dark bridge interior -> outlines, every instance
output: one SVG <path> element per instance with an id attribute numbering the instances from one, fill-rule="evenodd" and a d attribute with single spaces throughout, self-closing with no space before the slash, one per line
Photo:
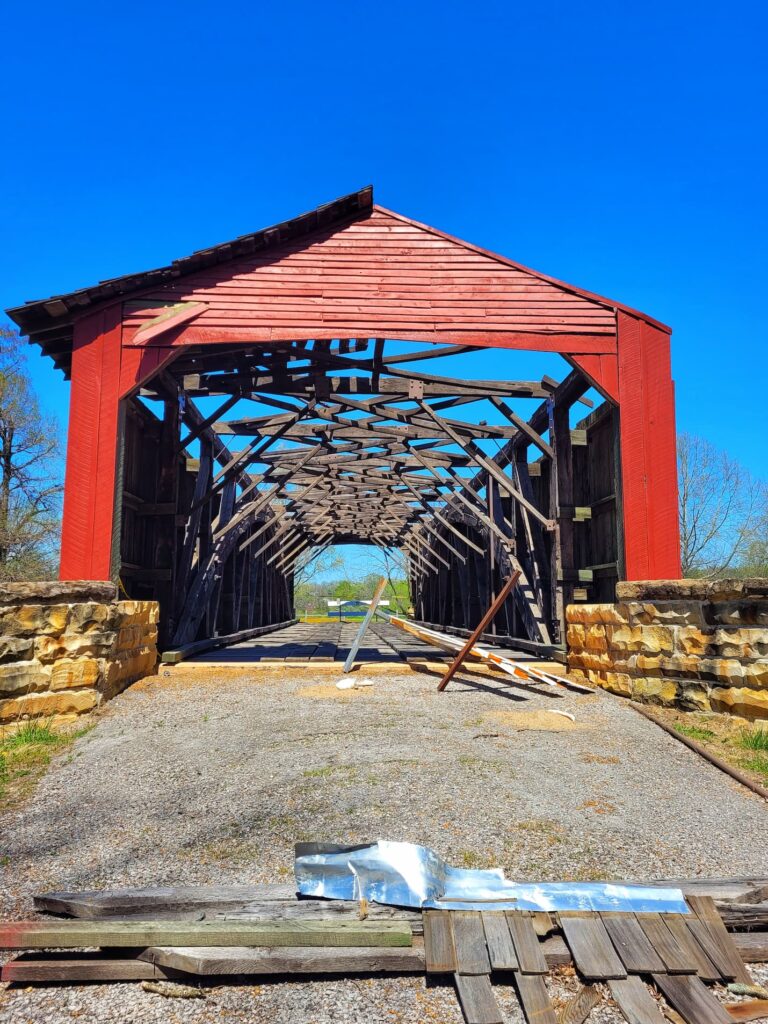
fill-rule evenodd
<path id="1" fill-rule="evenodd" d="M 608 597 L 620 572 L 621 544 L 617 529 L 618 434 L 616 409 L 607 401 L 579 421 L 577 410 L 591 384 L 577 369 L 562 380 L 473 380 L 461 376 L 461 356 L 477 350 L 359 339 L 189 348 L 125 405 L 120 496 L 120 575 L 128 595 L 161 600 L 163 646 L 178 648 L 207 637 L 244 637 L 253 629 L 289 620 L 293 614 L 293 568 L 304 553 L 331 545 L 358 543 L 400 549 L 406 557 L 415 618 L 458 628 L 473 628 L 510 572 L 521 570 L 520 583 L 496 620 L 495 631 L 542 652 L 563 642 L 563 606 L 573 599 Z M 450 366 L 456 377 L 426 371 Z"/>

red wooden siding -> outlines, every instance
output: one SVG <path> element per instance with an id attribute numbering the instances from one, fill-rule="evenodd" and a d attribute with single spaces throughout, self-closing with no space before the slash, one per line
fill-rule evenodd
<path id="1" fill-rule="evenodd" d="M 110 580 L 115 500 L 119 404 L 121 399 L 175 357 L 177 350 L 156 346 L 145 349 L 121 346 L 122 324 L 119 303 L 85 318 L 76 325 L 73 352 L 72 378 L 61 550 L 60 573 L 61 580 L 89 579 Z"/>
<path id="2" fill-rule="evenodd" d="M 121 343 L 121 325 L 119 308 L 112 307 L 86 317 L 77 324 L 74 337 L 67 459 L 61 549 L 60 576 L 61 580 L 84 579 L 106 580 L 111 578 L 111 543 L 115 496 L 115 476 Z"/>
<path id="3" fill-rule="evenodd" d="M 202 302 L 208 307 L 179 338 L 187 342 L 229 339 L 231 331 L 246 330 L 251 340 L 263 340 L 382 336 L 503 346 L 512 335 L 548 335 L 547 348 L 570 350 L 561 335 L 580 335 L 574 351 L 615 352 L 615 312 L 612 307 L 584 297 L 483 252 L 374 207 L 370 216 L 335 230 L 280 246 L 259 256 L 191 274 L 146 296 L 149 300 Z M 126 327 L 135 330 L 158 312 L 138 309 L 135 299 L 126 309 Z"/>
<path id="4" fill-rule="evenodd" d="M 618 315 L 618 345 L 621 453 L 626 565 L 626 578 L 631 580 L 680 578 L 680 555 L 674 402 L 674 386 L 671 376 L 669 335 L 649 324 L 620 311 Z"/>
<path id="5" fill-rule="evenodd" d="M 674 400 L 667 331 L 642 316 L 539 275 L 377 207 L 369 216 L 266 250 L 263 254 L 209 267 L 85 316 L 75 326 L 61 572 L 62 579 L 110 577 L 119 401 L 187 344 L 368 337 L 554 351 L 570 357 L 620 409 L 626 574 L 629 580 L 680 576 L 675 451 Z M 158 316 L 157 303 L 197 302 L 206 308 L 187 323 L 184 311 L 169 330 L 155 331 L 149 343 L 131 343 L 139 327 Z"/>

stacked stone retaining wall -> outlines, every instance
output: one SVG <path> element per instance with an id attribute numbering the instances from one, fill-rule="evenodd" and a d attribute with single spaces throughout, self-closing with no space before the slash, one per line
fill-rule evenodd
<path id="1" fill-rule="evenodd" d="M 692 710 L 728 712 L 753 720 L 768 720 L 768 579 L 692 580 L 617 583 L 616 603 L 571 605 L 567 609 L 568 671 L 608 690 L 643 701 Z"/>
<path id="2" fill-rule="evenodd" d="M 12 730 L 28 718 L 52 718 L 54 725 L 64 725 L 113 697 L 132 682 L 155 671 L 157 660 L 157 638 L 158 604 L 152 601 L 119 600 L 115 584 L 88 581 L 71 583 L 20 583 L 0 586 L 0 730 Z"/>

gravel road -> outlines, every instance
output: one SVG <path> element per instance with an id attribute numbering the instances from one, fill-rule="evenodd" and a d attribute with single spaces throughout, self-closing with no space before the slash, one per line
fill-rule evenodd
<path id="1" fill-rule="evenodd" d="M 94 728 L 55 762 L 26 806 L 0 819 L 0 906 L 3 917 L 29 917 L 35 891 L 134 885 L 276 882 L 291 878 L 294 842 L 319 839 L 353 843 L 382 837 L 428 844 L 454 864 L 471 867 L 503 866 L 509 877 L 527 880 L 768 875 L 768 817 L 764 803 L 606 692 L 591 697 L 562 691 L 541 693 L 476 675 L 460 675 L 443 696 L 435 693 L 435 677 L 409 673 L 375 674 L 372 688 L 338 692 L 333 676 L 288 668 L 269 672 L 181 668 L 136 685 L 105 707 Z M 168 1000 L 133 985 L 0 990 L 0 1024 L 50 1022 L 246 1021 L 279 1023 L 461 1021 L 451 988 L 427 987 L 423 978 L 389 978 L 217 987 L 203 1000 Z M 512 996 L 499 989 L 510 1021 L 518 1020 Z M 552 987 L 561 998 L 573 980 L 566 971 Z M 603 1010 L 589 1022 L 619 1020 L 611 1010 Z M 570 712 L 577 721 L 549 713 L 554 709 Z"/>

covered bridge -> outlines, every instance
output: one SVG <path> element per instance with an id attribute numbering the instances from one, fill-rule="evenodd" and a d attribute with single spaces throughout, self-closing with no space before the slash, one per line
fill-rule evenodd
<path id="1" fill-rule="evenodd" d="M 669 328 L 610 299 L 573 287 L 374 204 L 369 187 L 285 222 L 193 254 L 162 267 L 13 308 L 8 315 L 72 381 L 61 562 L 61 579 L 120 579 L 130 596 L 160 600 L 162 645 L 179 646 L 207 637 L 237 634 L 291 618 L 293 568 L 301 554 L 319 546 L 354 542 L 402 549 L 407 556 L 416 618 L 457 628 L 474 626 L 509 572 L 519 568 L 522 580 L 495 622 L 497 630 L 534 649 L 562 643 L 566 602 L 612 598 L 615 580 L 679 577 L 674 407 Z M 563 379 L 477 380 L 426 372 L 478 347 L 562 354 Z M 595 388 L 600 402 L 577 421 L 571 408 Z"/>

